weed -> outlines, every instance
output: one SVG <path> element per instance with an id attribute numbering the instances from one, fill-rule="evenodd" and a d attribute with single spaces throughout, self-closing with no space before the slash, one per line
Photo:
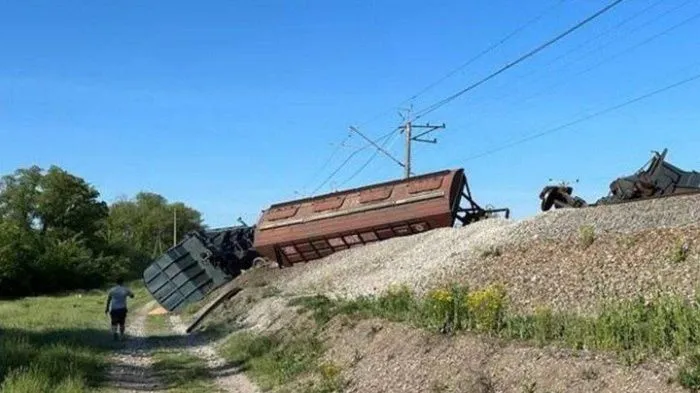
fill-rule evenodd
<path id="1" fill-rule="evenodd" d="M 321 384 L 319 388 L 316 392 L 319 393 L 326 393 L 337 392 L 341 390 L 346 383 L 344 379 L 342 379 L 341 374 L 341 369 L 336 365 L 332 363 L 324 363 L 319 366 L 319 371 L 321 378 Z"/>
<path id="2" fill-rule="evenodd" d="M 284 338 L 280 336 L 272 336 L 258 335 L 250 332 L 236 333 L 229 337 L 221 349 L 221 355 L 233 364 L 246 366 L 257 384 L 264 390 L 270 389 L 281 386 L 291 381 L 297 376 L 312 369 L 323 352 L 322 344 L 316 337 L 315 332 L 300 331 L 288 338 Z"/>
<path id="3" fill-rule="evenodd" d="M 400 285 L 396 286 L 392 286 L 384 293 L 386 294 L 378 299 L 378 307 L 381 311 L 383 315 L 382 316 L 390 320 L 397 321 L 406 321 L 412 316 L 412 312 L 416 309 L 416 300 L 412 291 L 405 285 Z"/>
<path id="4" fill-rule="evenodd" d="M 274 286 L 266 286 L 262 292 L 261 297 L 264 298 L 272 297 L 281 294 L 281 290 L 278 288 Z"/>
<path id="5" fill-rule="evenodd" d="M 680 240 L 674 245 L 670 253 L 670 260 L 674 263 L 679 263 L 684 262 L 687 260 L 689 253 L 689 245 L 684 241 Z"/>
<path id="6" fill-rule="evenodd" d="M 168 392 L 189 392 L 206 393 L 210 392 L 214 389 L 214 385 L 211 380 L 211 376 L 204 361 L 196 356 L 186 352 L 156 351 L 153 356 L 154 359 L 153 368 L 163 379 L 169 387 Z"/>
<path id="7" fill-rule="evenodd" d="M 354 351 L 353 359 L 351 364 L 353 365 L 357 365 L 364 357 L 360 351 L 360 350 L 356 348 Z"/>
<path id="8" fill-rule="evenodd" d="M 483 258 L 494 257 L 498 257 L 502 255 L 502 251 L 500 247 L 494 245 L 490 245 L 490 246 L 480 252 L 481 257 Z"/>
<path id="9" fill-rule="evenodd" d="M 477 384 L 477 388 L 479 393 L 494 393 L 495 389 L 492 377 L 488 374 L 480 373 L 478 377 L 476 382 Z"/>
<path id="10" fill-rule="evenodd" d="M 400 320 L 415 326 L 435 330 L 448 323 L 452 331 L 474 331 L 490 334 L 501 338 L 535 342 L 541 345 L 554 344 L 579 350 L 603 350 L 616 352 L 625 363 L 636 364 L 650 356 L 677 356 L 688 353 L 695 348 L 700 337 L 700 297 L 691 301 L 670 295 L 660 294 L 651 299 L 641 298 L 611 301 L 604 305 L 597 316 L 583 316 L 541 308 L 530 314 L 518 314 L 508 310 L 507 296 L 502 286 L 494 285 L 479 290 L 469 291 L 464 287 L 454 285 L 448 288 L 439 288 L 429 292 L 424 298 L 418 298 L 412 292 L 398 291 L 356 300 L 332 300 L 321 296 L 297 301 L 298 304 L 304 304 L 327 321 L 337 315 L 349 315 L 356 319 L 364 317 L 376 317 Z"/>
<path id="11" fill-rule="evenodd" d="M 589 381 L 596 380 L 599 376 L 599 372 L 595 369 L 590 367 L 586 367 L 581 373 L 582 378 Z"/>
<path id="12" fill-rule="evenodd" d="M 502 286 L 498 285 L 494 285 L 484 289 L 468 294 L 466 301 L 469 314 L 472 318 L 470 318 L 471 326 L 479 331 L 486 332 L 498 331 L 502 327 L 505 308 L 506 294 Z"/>
<path id="13" fill-rule="evenodd" d="M 694 392 L 700 391 L 700 353 L 695 352 L 688 356 L 683 365 L 678 372 L 678 380 L 680 384 Z"/>
<path id="14" fill-rule="evenodd" d="M 523 382 L 522 388 L 522 392 L 525 393 L 535 393 L 536 391 L 536 385 L 537 385 L 535 381 L 530 382 L 524 383 Z"/>
<path id="15" fill-rule="evenodd" d="M 581 244 L 586 248 L 593 244 L 596 238 L 594 227 L 589 225 L 584 225 L 579 228 L 579 232 Z"/>
<path id="16" fill-rule="evenodd" d="M 169 326 L 166 315 L 149 315 L 146 320 L 146 324 L 145 328 L 149 333 L 154 334 L 161 334 L 169 331 Z"/>
<path id="17" fill-rule="evenodd" d="M 448 385 L 441 381 L 434 381 L 432 384 L 431 388 L 431 392 L 434 393 L 443 393 L 448 391 Z"/>

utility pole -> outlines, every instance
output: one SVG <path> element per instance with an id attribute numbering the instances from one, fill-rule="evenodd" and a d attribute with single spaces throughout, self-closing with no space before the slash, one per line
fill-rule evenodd
<path id="1" fill-rule="evenodd" d="M 421 137 L 436 130 L 445 128 L 445 124 L 439 125 L 438 126 L 429 124 L 419 125 L 412 124 L 410 117 L 410 108 L 407 115 L 403 118 L 406 120 L 402 132 L 405 132 L 405 161 L 402 166 L 404 167 L 404 177 L 409 178 L 411 174 L 411 145 L 413 141 L 428 143 L 437 143 L 436 137 L 431 140 L 421 139 Z M 421 129 L 428 129 L 414 136 L 412 132 L 414 128 Z"/>
<path id="2" fill-rule="evenodd" d="M 405 125 L 404 131 L 405 131 L 406 137 L 405 150 L 404 175 L 405 179 L 410 177 L 411 169 L 411 153 L 412 125 L 410 120 L 408 120 Z"/>
<path id="3" fill-rule="evenodd" d="M 176 215 L 177 210 L 176 207 L 173 207 L 173 214 L 174 218 L 173 225 L 173 246 L 174 248 L 177 244 L 177 213 Z"/>

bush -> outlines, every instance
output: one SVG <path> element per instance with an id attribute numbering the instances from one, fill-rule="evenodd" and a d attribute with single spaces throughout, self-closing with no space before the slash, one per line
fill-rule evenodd
<path id="1" fill-rule="evenodd" d="M 506 294 L 504 288 L 499 285 L 492 285 L 485 289 L 471 293 L 466 297 L 467 306 L 470 317 L 471 327 L 479 331 L 487 332 L 498 331 L 503 327 L 506 298 Z"/>
<path id="2" fill-rule="evenodd" d="M 427 318 L 427 321 L 430 326 L 450 327 L 450 329 L 458 330 L 465 328 L 470 315 L 466 299 L 468 295 L 468 287 L 454 284 L 448 288 L 440 288 L 430 291 L 427 295 L 423 306 L 423 310 Z"/>
<path id="3" fill-rule="evenodd" d="M 700 391 L 700 353 L 696 352 L 688 356 L 683 365 L 678 371 L 678 383 L 694 392 Z"/>
<path id="4" fill-rule="evenodd" d="M 594 243 L 596 237 L 594 227 L 586 225 L 579 228 L 579 233 L 581 242 L 584 247 L 588 247 Z"/>

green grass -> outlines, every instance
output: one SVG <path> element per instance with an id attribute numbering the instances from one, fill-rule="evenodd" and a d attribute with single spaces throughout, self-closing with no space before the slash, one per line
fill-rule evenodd
<path id="1" fill-rule="evenodd" d="M 109 318 L 104 313 L 106 297 L 104 291 L 93 290 L 86 293 L 57 296 L 45 296 L 0 302 L 0 392 L 6 393 L 43 392 L 56 392 L 69 393 L 93 391 L 102 382 L 109 352 L 121 343 L 112 343 L 109 328 Z M 131 288 L 136 292 L 136 299 L 130 299 L 130 308 L 135 309 L 151 299 L 139 283 L 131 283 Z"/>
<path id="2" fill-rule="evenodd" d="M 355 300 L 338 300 L 320 296 L 299 298 L 292 301 L 292 305 L 301 305 L 303 310 L 310 311 L 317 322 L 323 324 L 338 315 L 348 315 L 357 318 L 375 317 L 407 323 L 420 328 L 455 333 L 461 331 L 469 331 L 509 340 L 517 340 L 534 345 L 555 345 L 568 348 L 608 351 L 618 354 L 621 360 L 628 364 L 635 364 L 651 356 L 667 359 L 679 359 L 688 356 L 677 377 L 679 383 L 689 388 L 700 388 L 700 355 L 695 352 L 700 342 L 700 297 L 690 301 L 661 293 L 649 301 L 642 298 L 607 302 L 597 316 L 586 316 L 557 312 L 542 308 L 531 314 L 519 314 L 509 310 L 507 295 L 500 286 L 493 286 L 477 291 L 469 291 L 466 287 L 454 286 L 435 290 L 424 297 L 419 297 L 405 287 L 393 288 L 379 296 L 362 298 Z"/>
<path id="3" fill-rule="evenodd" d="M 170 327 L 169 323 L 167 319 L 168 318 L 167 313 L 163 315 L 148 315 L 145 321 L 145 328 L 149 335 L 158 335 L 165 334 L 170 332 Z"/>
<path id="4" fill-rule="evenodd" d="M 220 391 L 212 381 L 212 377 L 207 368 L 205 361 L 194 355 L 185 351 L 176 352 L 161 350 L 154 352 L 153 357 L 154 361 L 153 368 L 157 374 L 168 386 L 168 393 L 192 392 L 193 393 L 214 393 Z"/>
<path id="5" fill-rule="evenodd" d="M 299 380 L 305 376 L 317 377 L 311 381 L 300 391 L 311 393 L 339 392 L 342 385 L 340 377 L 340 371 L 335 365 L 320 362 L 321 355 L 325 352 L 321 342 L 317 337 L 317 332 L 300 330 L 291 335 L 284 337 L 273 335 L 260 335 L 247 331 L 232 334 L 222 346 L 218 352 L 233 365 L 242 367 L 258 386 L 265 391 L 275 388 L 279 388 Z"/>

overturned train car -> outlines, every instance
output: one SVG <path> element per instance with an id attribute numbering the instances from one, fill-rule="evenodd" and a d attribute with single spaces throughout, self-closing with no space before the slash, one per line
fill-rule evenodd
<path id="1" fill-rule="evenodd" d="M 620 177 L 610 182 L 608 195 L 599 199 L 593 204 L 589 204 L 580 197 L 573 196 L 573 188 L 569 186 L 545 186 L 539 195 L 541 202 L 541 211 L 547 211 L 551 209 L 591 207 L 637 201 L 654 198 L 677 196 L 694 193 L 700 193 L 700 173 L 696 171 L 689 171 L 681 169 L 666 160 L 667 148 L 660 153 L 654 152 L 652 158 L 641 168 L 631 175 Z"/>
<path id="2" fill-rule="evenodd" d="M 257 252 L 282 266 L 319 259 L 338 251 L 398 236 L 412 235 L 435 228 L 469 224 L 493 214 L 502 212 L 509 216 L 509 209 L 486 209 L 477 204 L 472 197 L 463 168 L 431 173 L 407 179 L 387 182 L 311 198 L 288 202 L 274 205 L 264 212 L 256 228 L 254 246 Z"/>
<path id="3" fill-rule="evenodd" d="M 416 234 L 440 227 L 463 226 L 499 213 L 509 218 L 509 208 L 494 209 L 483 207 L 474 201 L 463 168 L 435 172 L 400 180 L 396 180 L 328 194 L 276 204 L 265 210 L 255 226 L 232 227 L 213 233 L 190 233 L 176 246 L 154 261 L 144 273 L 146 286 L 153 296 L 166 310 L 173 311 L 198 300 L 252 266 L 258 260 L 265 260 L 285 267 L 322 258 L 335 252 L 395 237 Z"/>

